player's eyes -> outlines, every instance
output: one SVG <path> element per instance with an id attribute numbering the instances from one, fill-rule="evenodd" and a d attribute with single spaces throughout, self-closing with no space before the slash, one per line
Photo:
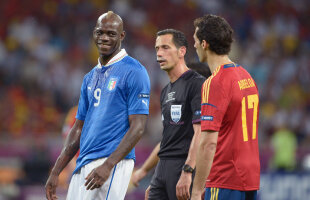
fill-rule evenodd
<path id="1" fill-rule="evenodd" d="M 94 33 L 96 33 L 96 35 L 102 35 L 104 33 L 102 31 L 98 30 Z"/>
<path id="2" fill-rule="evenodd" d="M 109 34 L 108 32 L 109 36 L 114 36 L 118 35 L 114 32 L 109 32 Z"/>

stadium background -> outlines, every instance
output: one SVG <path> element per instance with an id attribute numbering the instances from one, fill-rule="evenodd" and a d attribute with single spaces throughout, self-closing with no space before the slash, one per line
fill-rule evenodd
<path id="1" fill-rule="evenodd" d="M 208 13 L 217 14 L 226 18 L 233 27 L 235 40 L 231 54 L 232 59 L 246 68 L 257 82 L 260 94 L 260 117 L 259 136 L 262 173 L 260 199 L 273 200 L 286 200 L 309 199 L 310 193 L 310 118 L 310 2 L 306 0 L 155 0 L 151 1 L 135 0 L 28 0 L 5 0 L 0 2 L 0 200 L 11 200 L 18 199 L 29 200 L 44 199 L 44 185 L 50 167 L 58 156 L 63 144 L 62 130 L 66 114 L 72 106 L 77 104 L 82 78 L 97 62 L 97 52 L 92 40 L 92 31 L 98 16 L 104 12 L 112 10 L 120 15 L 125 23 L 126 36 L 123 46 L 130 55 L 138 59 L 147 69 L 151 79 L 152 88 L 150 108 L 150 116 L 146 133 L 136 148 L 137 167 L 145 160 L 152 148 L 161 138 L 161 123 L 159 97 L 161 89 L 168 81 L 166 74 L 161 71 L 157 63 L 154 49 L 155 35 L 158 30 L 166 28 L 176 28 L 186 33 L 190 46 L 187 59 L 190 63 L 198 60 L 193 47 L 193 19 Z M 142 199 L 150 177 L 149 175 L 136 190 L 130 187 L 126 200 Z M 62 180 L 57 192 L 62 200 L 65 194 L 66 180 Z"/>

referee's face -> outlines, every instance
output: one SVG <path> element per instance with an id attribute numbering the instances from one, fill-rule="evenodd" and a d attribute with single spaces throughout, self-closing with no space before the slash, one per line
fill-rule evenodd
<path id="1" fill-rule="evenodd" d="M 173 37 L 171 34 L 167 34 L 165 35 L 161 35 L 157 37 L 155 47 L 156 52 L 157 56 L 157 61 L 160 65 L 160 67 L 162 70 L 169 71 L 173 69 L 183 57 L 184 60 L 184 56 L 181 56 L 179 52 L 179 50 L 172 41 Z"/>

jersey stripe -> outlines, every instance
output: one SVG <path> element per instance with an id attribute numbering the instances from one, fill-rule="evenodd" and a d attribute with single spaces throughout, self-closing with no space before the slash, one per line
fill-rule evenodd
<path id="1" fill-rule="evenodd" d="M 111 187 L 114 176 L 117 165 L 115 165 L 112 175 L 110 184 L 108 190 L 106 198 L 106 200 L 108 200 L 109 194 Z"/>
<path id="2" fill-rule="evenodd" d="M 206 88 L 205 90 L 208 80 L 210 79 L 208 78 L 204 83 L 202 87 L 203 88 L 202 93 L 202 103 L 206 102 Z"/>
<path id="3" fill-rule="evenodd" d="M 222 65 L 218 66 L 220 67 L 217 67 L 213 74 L 207 79 L 207 82 L 206 80 L 203 86 L 203 99 L 202 103 L 208 103 L 209 96 L 210 86 L 212 80 L 218 73 L 221 68 Z"/>

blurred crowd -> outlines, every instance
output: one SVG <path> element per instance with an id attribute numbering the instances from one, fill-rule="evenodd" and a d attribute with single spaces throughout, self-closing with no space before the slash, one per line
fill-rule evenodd
<path id="1" fill-rule="evenodd" d="M 132 0 L 30 0 L 0 1 L 0 139 L 0 156 L 14 155 L 14 153 L 4 153 L 6 147 L 12 146 L 17 147 L 21 140 L 28 145 L 23 149 L 31 154 L 31 147 L 43 145 L 32 143 L 37 141 L 28 138 L 55 138 L 57 149 L 61 147 L 61 131 L 65 116 L 69 109 L 78 103 L 80 88 L 84 74 L 97 64 L 98 55 L 92 39 L 92 31 L 98 16 L 111 9 L 120 15 L 125 23 L 126 38 L 123 44 L 129 55 L 138 59 L 147 69 L 151 79 L 152 90 L 150 108 L 150 117 L 147 131 L 143 139 L 144 143 L 137 148 L 137 155 L 143 158 L 137 158 L 137 163 L 144 158 L 145 144 L 155 144 L 161 138 L 161 124 L 159 98 L 161 89 L 168 81 L 165 72 L 161 71 L 156 61 L 154 46 L 156 31 L 166 28 L 173 28 L 181 30 L 187 35 L 190 46 L 187 57 L 188 62 L 198 62 L 193 45 L 194 19 L 207 13 L 221 15 L 233 26 L 235 40 L 231 54 L 232 59 L 246 68 L 257 82 L 260 94 L 260 123 L 259 130 L 262 170 L 280 169 L 289 170 L 303 170 L 302 160 L 310 153 L 310 59 L 310 2 L 306 0 L 222 0 L 158 0 L 154 1 Z M 292 156 L 283 156 L 282 149 L 289 143 Z M 53 154 L 55 146 L 46 141 L 42 144 Z M 55 155 L 50 158 L 49 162 L 54 161 Z M 287 166 L 284 162 L 295 163 Z M 24 160 L 28 154 L 23 152 Z"/>

